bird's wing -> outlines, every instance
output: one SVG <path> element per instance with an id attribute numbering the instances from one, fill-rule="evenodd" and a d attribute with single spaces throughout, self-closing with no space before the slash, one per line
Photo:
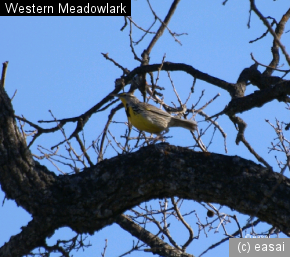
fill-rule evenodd
<path id="1" fill-rule="evenodd" d="M 154 106 L 149 104 L 145 104 L 141 102 L 141 103 L 146 110 L 156 114 L 159 115 L 166 117 L 171 117 L 171 115 L 163 110 Z"/>

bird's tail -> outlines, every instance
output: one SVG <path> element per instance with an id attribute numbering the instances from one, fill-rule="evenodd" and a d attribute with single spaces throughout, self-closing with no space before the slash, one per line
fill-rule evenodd
<path id="1" fill-rule="evenodd" d="M 169 127 L 182 127 L 189 130 L 197 130 L 197 123 L 194 121 L 190 120 L 186 120 L 174 117 L 172 117 L 170 122 Z"/>

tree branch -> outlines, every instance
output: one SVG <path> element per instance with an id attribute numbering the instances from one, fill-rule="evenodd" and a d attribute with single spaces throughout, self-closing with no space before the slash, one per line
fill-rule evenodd
<path id="1" fill-rule="evenodd" d="M 270 87 L 255 92 L 244 97 L 232 99 L 230 102 L 223 111 L 223 113 L 228 114 L 226 115 L 232 116 L 235 114 L 250 110 L 253 108 L 257 107 L 261 107 L 265 104 L 274 100 L 283 101 L 288 101 L 286 96 L 290 94 L 290 82 L 288 81 L 283 81 L 279 83 Z"/>
<path id="2" fill-rule="evenodd" d="M 189 65 L 182 63 L 178 63 L 164 62 L 163 65 L 159 64 L 155 64 L 147 65 L 140 66 L 131 71 L 128 75 L 124 77 L 124 80 L 125 84 L 126 84 L 133 79 L 133 77 L 137 74 L 159 71 L 161 66 L 161 70 L 170 71 L 183 71 L 193 76 L 193 77 L 204 81 L 217 86 L 228 91 L 229 93 L 232 89 L 232 84 L 202 72 L 194 68 L 190 65 Z"/>
<path id="3" fill-rule="evenodd" d="M 9 242 L 4 244 L 0 249 L 0 257 L 21 256 L 28 254 L 34 249 L 41 246 L 45 245 L 45 241 L 46 237 L 53 235 L 54 229 L 51 225 L 52 220 L 46 219 L 41 219 L 35 218 L 26 225 L 28 226 L 22 227 L 22 231 L 18 234 L 10 238 Z"/>
<path id="4" fill-rule="evenodd" d="M 251 8 L 257 15 L 262 21 L 274 38 L 278 45 L 282 51 L 287 61 L 289 66 L 290 66 L 290 57 L 287 52 L 285 46 L 280 42 L 280 38 L 278 37 L 273 29 L 267 20 L 261 13 L 257 8 L 255 4 L 255 0 L 250 0 L 251 6 Z M 286 15 L 288 20 L 290 13 L 290 9 L 289 9 Z"/>
<path id="5" fill-rule="evenodd" d="M 181 0 L 174 0 L 174 1 L 171 6 L 164 20 L 159 28 L 157 32 L 150 43 L 146 50 L 147 54 L 150 54 L 154 46 L 157 41 L 162 35 L 165 29 L 169 23 L 170 20 L 174 13 L 177 6 L 180 1 Z M 149 1 L 148 2 L 148 3 L 151 9 L 151 7 Z M 155 13 L 153 14 L 157 17 L 155 14 Z M 152 8 L 151 10 L 153 11 Z"/>
<path id="6" fill-rule="evenodd" d="M 0 83 L 0 87 L 3 87 L 4 89 L 5 85 L 6 73 L 8 65 L 8 61 L 7 61 L 3 63 L 2 69 L 2 73 Z"/>
<path id="7" fill-rule="evenodd" d="M 159 238 L 158 236 L 151 233 L 137 224 L 130 220 L 127 216 L 122 214 L 122 215 L 117 216 L 116 223 L 125 230 L 129 232 L 129 233 L 145 243 L 151 248 L 150 250 L 153 254 L 157 254 L 161 256 L 176 257 L 194 257 L 193 255 L 185 253 L 169 245 Z"/>

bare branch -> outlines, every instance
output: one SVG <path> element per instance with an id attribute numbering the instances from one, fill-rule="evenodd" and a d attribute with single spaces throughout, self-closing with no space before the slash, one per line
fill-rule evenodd
<path id="1" fill-rule="evenodd" d="M 261 13 L 257 8 L 255 4 L 255 0 L 250 0 L 251 6 L 251 8 L 257 15 L 262 21 L 272 35 L 282 51 L 287 61 L 289 66 L 290 66 L 290 57 L 287 52 L 285 46 L 281 43 L 279 38 L 276 34 L 272 27 L 267 20 Z M 290 8 L 287 12 L 285 17 L 288 19 L 289 19 L 290 13 Z"/>
<path id="2" fill-rule="evenodd" d="M 171 6 L 168 12 L 168 13 L 165 18 L 157 32 L 150 43 L 146 50 L 147 53 L 150 54 L 154 46 L 158 40 L 162 35 L 165 29 L 168 25 L 170 20 L 174 13 L 177 6 L 180 1 L 181 0 L 174 0 L 174 1 Z M 158 17 L 154 12 L 150 5 L 149 0 L 147 0 L 149 6 L 154 14 L 155 17 Z"/>
<path id="3" fill-rule="evenodd" d="M 272 170 L 272 167 L 256 152 L 251 146 L 245 138 L 244 133 L 245 129 L 247 125 L 240 117 L 234 116 L 229 116 L 229 117 L 234 124 L 237 125 L 238 125 L 238 133 L 236 139 L 236 143 L 238 146 L 239 142 L 242 142 L 246 146 L 250 153 L 252 153 L 258 161 L 264 164 L 268 169 Z"/>
<path id="4" fill-rule="evenodd" d="M 7 61 L 5 62 L 4 62 L 2 67 L 1 82 L 0 80 L 1 85 L 0 85 L 3 89 L 5 86 L 6 73 L 8 65 L 8 61 Z"/>
<path id="5" fill-rule="evenodd" d="M 254 62 L 261 66 L 274 70 L 281 72 L 285 72 L 286 74 L 290 72 L 290 69 L 286 70 L 284 70 L 276 68 L 270 67 L 272 66 L 265 65 L 257 61 L 254 57 L 252 53 L 251 52 L 251 57 L 253 61 L 256 61 Z"/>
<path id="6" fill-rule="evenodd" d="M 183 252 L 169 245 L 158 237 L 158 236 L 151 233 L 145 229 L 135 223 L 131 220 L 125 215 L 121 214 L 123 215 L 118 216 L 116 223 L 124 229 L 140 240 L 147 244 L 151 248 L 146 250 L 146 252 L 151 252 L 154 254 L 159 254 L 160 256 L 177 257 L 194 257 L 194 256 Z"/>
<path id="7" fill-rule="evenodd" d="M 192 228 L 190 226 L 185 220 L 181 214 L 177 205 L 174 199 L 174 197 L 171 197 L 171 202 L 176 213 L 178 217 L 183 224 L 187 229 L 189 233 L 189 237 L 185 244 L 182 246 L 182 250 L 185 251 L 188 245 L 192 242 L 194 238 L 194 234 Z"/>
<path id="8" fill-rule="evenodd" d="M 122 70 L 124 75 L 127 74 L 129 74 L 129 70 L 128 69 L 123 67 L 113 59 L 109 57 L 109 55 L 110 54 L 106 53 L 107 54 L 101 53 L 104 57 L 106 59 L 114 63 L 114 65 L 121 69 Z"/>

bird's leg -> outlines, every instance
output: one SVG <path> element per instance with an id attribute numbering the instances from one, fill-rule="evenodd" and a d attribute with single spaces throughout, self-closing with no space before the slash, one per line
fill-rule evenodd
<path id="1" fill-rule="evenodd" d="M 164 135 L 169 132 L 169 129 L 166 129 L 163 133 L 157 134 L 157 135 L 154 139 L 152 143 L 153 144 L 155 144 L 159 139 L 161 142 L 165 142 L 165 138 Z"/>

